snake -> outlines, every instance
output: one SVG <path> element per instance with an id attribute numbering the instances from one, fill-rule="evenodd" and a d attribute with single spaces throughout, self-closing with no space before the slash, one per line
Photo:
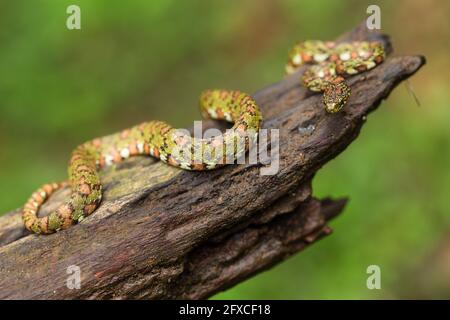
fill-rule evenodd
<path id="1" fill-rule="evenodd" d="M 149 155 L 170 165 L 185 170 L 202 171 L 214 169 L 233 162 L 247 152 L 252 142 L 256 141 L 263 119 L 259 108 L 252 96 L 237 90 L 210 89 L 202 92 L 199 99 L 202 116 L 207 119 L 224 120 L 234 124 L 231 129 L 222 134 L 207 138 L 192 137 L 188 131 L 174 128 L 164 121 L 148 121 L 111 135 L 93 139 L 76 147 L 72 153 L 69 163 L 67 181 L 45 184 L 32 194 L 22 209 L 22 219 L 26 229 L 37 234 L 49 234 L 66 229 L 83 220 L 97 209 L 102 201 L 103 189 L 99 173 L 104 167 L 116 164 L 132 156 Z M 385 56 L 383 46 L 377 42 L 363 42 L 340 43 L 311 40 L 296 44 L 290 52 L 286 70 L 288 74 L 294 73 L 303 65 L 309 65 L 302 77 L 302 85 L 314 92 L 323 92 L 323 102 L 328 113 L 336 113 L 342 109 L 350 96 L 350 89 L 345 81 L 346 77 L 372 69 L 382 62 Z M 54 192 L 69 185 L 71 189 L 70 198 L 49 214 L 39 218 L 39 210 Z"/>
<path id="2" fill-rule="evenodd" d="M 200 107 L 203 118 L 222 120 L 233 123 L 233 127 L 222 134 L 207 138 L 191 136 L 188 130 L 176 129 L 162 121 L 151 121 L 142 123 L 114 134 L 91 140 L 76 147 L 72 153 L 68 168 L 69 180 L 61 182 L 45 184 L 32 194 L 22 209 L 22 219 L 26 228 L 37 234 L 49 234 L 66 229 L 84 219 L 95 211 L 101 203 L 103 192 L 100 174 L 102 168 L 116 164 L 132 156 L 148 155 L 158 159 L 172 166 L 186 170 L 201 171 L 214 169 L 236 160 L 248 151 L 250 144 L 255 141 L 262 122 L 261 111 L 253 98 L 248 94 L 235 90 L 210 89 L 202 92 L 200 96 Z M 50 197 L 54 192 L 69 185 L 71 189 L 70 198 L 45 217 L 39 217 L 38 213 L 40 208 Z"/>
<path id="3" fill-rule="evenodd" d="M 346 104 L 351 94 L 350 88 L 345 81 L 345 78 L 374 68 L 385 60 L 385 52 L 382 43 L 374 41 L 357 41 L 340 43 L 329 41 L 309 40 L 295 44 L 289 54 L 288 61 L 285 68 L 287 74 L 295 73 L 301 66 L 308 65 L 308 67 L 302 75 L 301 79 L 302 85 L 314 92 L 323 92 L 322 99 L 325 109 L 329 113 L 335 113 L 340 111 Z"/>

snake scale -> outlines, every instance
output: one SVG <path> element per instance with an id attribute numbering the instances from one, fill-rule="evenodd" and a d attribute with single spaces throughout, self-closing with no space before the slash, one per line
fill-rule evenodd
<path id="1" fill-rule="evenodd" d="M 200 171 L 214 169 L 228 163 L 225 159 L 234 161 L 248 150 L 251 139 L 255 141 L 262 122 L 262 115 L 256 103 L 250 95 L 239 91 L 217 90 L 205 90 L 200 97 L 200 106 L 203 117 L 226 121 L 234 123 L 233 127 L 224 134 L 210 138 L 201 138 L 191 137 L 189 133 L 172 128 L 169 124 L 161 121 L 145 122 L 115 134 L 92 140 L 77 147 L 73 152 L 69 162 L 68 170 L 69 180 L 65 182 L 45 184 L 31 195 L 22 210 L 22 218 L 26 229 L 38 234 L 48 234 L 65 229 L 82 220 L 96 210 L 101 202 L 103 193 L 99 172 L 103 167 L 118 163 L 132 156 L 141 155 L 149 155 L 180 169 Z M 376 42 L 357 42 L 337 44 L 333 42 L 305 41 L 294 46 L 290 53 L 286 69 L 287 74 L 295 72 L 301 65 L 312 64 L 302 75 L 302 84 L 313 92 L 323 92 L 324 109 L 330 113 L 338 112 L 346 103 L 350 95 L 350 90 L 344 78 L 373 68 L 384 60 L 383 46 Z M 56 190 L 71 185 L 71 197 L 47 216 L 38 217 L 39 208 Z M 239 139 L 244 139 L 244 144 L 235 143 Z"/>

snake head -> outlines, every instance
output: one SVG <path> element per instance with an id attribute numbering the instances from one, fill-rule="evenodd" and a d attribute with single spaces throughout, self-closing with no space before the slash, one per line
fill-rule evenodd
<path id="1" fill-rule="evenodd" d="M 344 81 L 336 83 L 331 82 L 325 87 L 323 97 L 323 101 L 325 108 L 328 113 L 335 113 L 340 111 L 345 105 L 350 95 L 350 89 Z"/>

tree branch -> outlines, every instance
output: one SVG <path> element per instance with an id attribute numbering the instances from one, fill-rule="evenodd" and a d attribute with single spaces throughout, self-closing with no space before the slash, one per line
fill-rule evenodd
<path id="1" fill-rule="evenodd" d="M 377 68 L 349 79 L 352 95 L 343 112 L 332 115 L 324 113 L 320 95 L 311 93 L 299 84 L 300 71 L 258 92 L 254 96 L 264 115 L 264 129 L 279 129 L 280 167 L 276 175 L 260 175 L 261 165 L 232 165 L 211 172 L 184 172 L 148 158 L 137 157 L 104 171 L 102 177 L 105 188 L 104 199 L 99 209 L 81 223 L 67 230 L 48 236 L 31 235 L 22 227 L 19 209 L 0 217 L 0 298 L 80 299 L 139 298 L 205 298 L 268 268 L 331 232 L 326 222 L 341 212 L 347 200 L 315 199 L 311 193 L 311 179 L 319 168 L 342 151 L 356 138 L 367 115 L 385 99 L 398 83 L 414 74 L 426 62 L 422 56 L 390 57 Z M 353 40 L 376 39 L 384 42 L 389 53 L 391 46 L 387 37 L 376 33 L 370 33 L 362 25 L 338 40 Z M 81 290 L 71 290 L 66 287 L 67 269 L 72 264 L 81 268 Z M 69 195 L 67 189 L 57 193 L 43 209 L 44 213 L 55 207 Z M 208 127 L 218 123 L 207 122 Z"/>

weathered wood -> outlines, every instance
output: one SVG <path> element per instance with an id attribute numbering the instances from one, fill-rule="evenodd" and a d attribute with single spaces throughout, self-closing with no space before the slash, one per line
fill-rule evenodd
<path id="1" fill-rule="evenodd" d="M 311 93 L 298 84 L 299 72 L 257 92 L 254 96 L 264 115 L 264 128 L 276 128 L 280 130 L 280 169 L 276 175 L 260 175 L 261 165 L 232 165 L 210 172 L 185 172 L 144 157 L 134 158 L 104 172 L 102 178 L 105 185 L 104 201 L 99 209 L 80 224 L 62 232 L 47 236 L 31 235 L 23 229 L 18 209 L 0 218 L 0 298 L 102 299 L 119 298 L 204 298 L 229 287 L 277 263 L 330 232 L 326 222 L 341 212 L 346 200 L 315 199 L 312 195 L 310 184 L 312 177 L 321 166 L 344 150 L 356 137 L 368 114 L 380 104 L 400 81 L 414 74 L 426 61 L 420 56 L 390 57 L 376 69 L 349 79 L 353 94 L 343 112 L 333 115 L 324 113 L 320 95 Z M 389 40 L 385 36 L 368 32 L 362 25 L 339 39 L 347 40 L 379 39 L 390 49 Z M 71 290 L 66 287 L 67 267 L 75 264 L 81 268 L 81 290 Z M 45 205 L 44 212 L 56 207 L 68 194 L 68 190 L 61 190 Z M 298 129 L 310 126 L 307 132 Z"/>

